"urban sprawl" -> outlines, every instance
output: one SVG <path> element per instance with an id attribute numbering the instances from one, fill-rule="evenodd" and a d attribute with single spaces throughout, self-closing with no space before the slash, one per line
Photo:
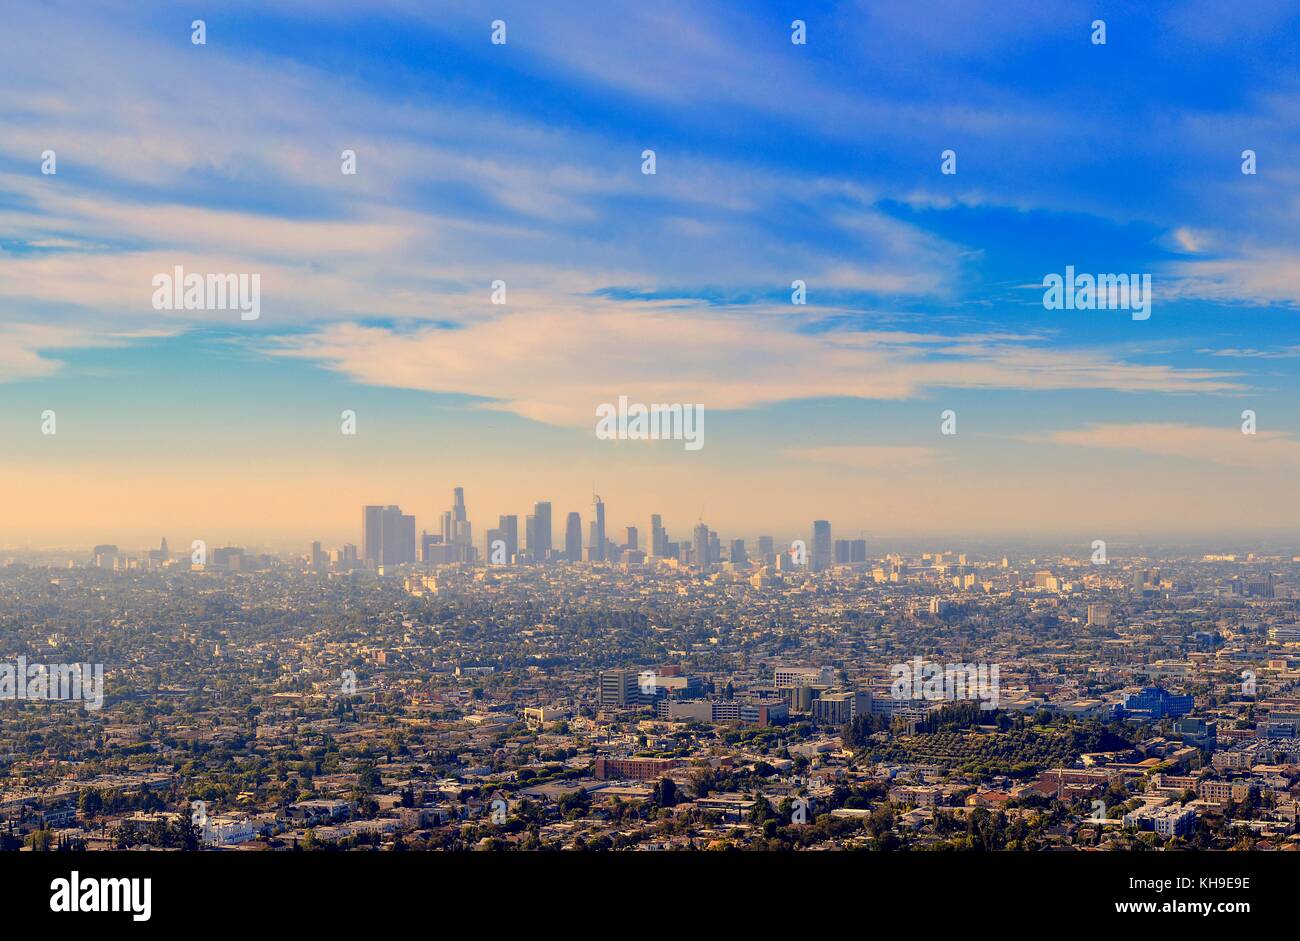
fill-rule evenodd
<path id="1" fill-rule="evenodd" d="M 460 487 L 435 532 L 416 534 L 415 519 L 394 505 L 363 507 L 359 543 L 290 557 L 194 543 L 132 554 L 104 544 L 84 554 L 14 551 L 0 554 L 0 846 L 11 851 L 149 848 L 227 851 L 925 849 L 1094 851 L 1173 848 L 1284 850 L 1300 849 L 1300 557 L 1274 550 L 1237 554 L 1112 552 L 906 552 L 833 536 L 830 521 L 815 521 L 801 540 L 726 540 L 700 522 L 687 541 L 674 541 L 656 515 L 644 540 L 635 526 L 612 539 L 599 496 L 587 524 L 574 512 L 556 534 L 546 501 L 523 520 L 505 515 L 476 542 Z M 100 678 L 97 698 L 54 693 L 82 676 Z"/>

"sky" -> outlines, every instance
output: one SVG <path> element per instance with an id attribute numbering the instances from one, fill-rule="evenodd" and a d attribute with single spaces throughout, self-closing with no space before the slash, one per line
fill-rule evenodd
<path id="1" fill-rule="evenodd" d="M 1296 3 L 856 2 L 495 2 L 63 3 L 5 4 L 0 60 L 0 547 L 224 543 L 291 548 L 358 541 L 363 503 L 399 504 L 429 530 L 463 485 L 476 534 L 549 498 L 557 520 L 603 496 L 612 533 L 661 513 L 674 539 L 703 519 L 724 537 L 805 536 L 813 518 L 831 519 L 837 536 L 966 538 L 1050 535 L 1085 551 L 1093 539 L 1290 539 L 1300 525 L 1300 329 L 1300 7 Z M 704 446 L 596 438 L 595 408 L 620 397 L 704 406 Z M 237 310 L 155 310 L 152 278 L 179 266 L 197 273 L 257 273 L 261 316 L 244 321 Z M 1043 278 L 1075 271 L 1151 275 L 1152 311 L 1045 309 Z M 356 435 L 341 433 L 343 411 L 356 413 Z M 806 44 L 791 43 L 793 20 L 805 22 Z M 806 284 L 806 304 L 791 303 L 793 281 Z M 193 19 L 204 19 L 206 43 L 193 44 Z M 343 151 L 356 153 L 356 174 L 342 173 Z"/>

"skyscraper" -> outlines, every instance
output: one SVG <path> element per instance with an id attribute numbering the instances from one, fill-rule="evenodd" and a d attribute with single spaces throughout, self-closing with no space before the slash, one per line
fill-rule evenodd
<path id="1" fill-rule="evenodd" d="M 362 544 L 364 561 L 378 563 L 380 558 L 381 542 L 381 530 L 383 507 L 378 505 L 368 505 L 363 507 L 363 533 Z"/>
<path id="2" fill-rule="evenodd" d="M 551 503 L 547 501 L 535 503 L 534 520 L 534 530 L 535 544 L 529 543 L 529 550 L 536 561 L 545 561 L 553 547 L 552 526 L 552 510 Z"/>
<path id="3" fill-rule="evenodd" d="M 416 560 L 415 539 L 415 519 L 413 515 L 403 514 L 399 506 L 391 505 L 383 508 L 380 514 L 380 540 L 378 563 L 384 566 L 389 566 L 412 563 Z"/>
<path id="4" fill-rule="evenodd" d="M 730 562 L 736 565 L 744 565 L 747 561 L 747 556 L 744 539 L 732 539 L 730 545 Z"/>
<path id="5" fill-rule="evenodd" d="M 825 520 L 816 520 L 813 524 L 813 532 L 811 562 L 812 571 L 822 571 L 830 567 L 833 558 L 832 551 L 831 524 Z"/>
<path id="6" fill-rule="evenodd" d="M 453 506 L 450 512 L 450 532 L 444 535 L 444 540 L 452 544 L 468 546 L 473 544 L 470 524 L 467 517 L 467 511 L 464 499 L 464 491 L 462 487 L 455 487 L 453 493 Z"/>
<path id="7" fill-rule="evenodd" d="M 639 535 L 637 527 L 633 526 L 627 526 L 626 531 L 625 548 L 635 550 L 639 549 Z"/>
<path id="8" fill-rule="evenodd" d="M 603 502 L 598 495 L 594 495 L 593 504 L 593 522 L 592 543 L 594 550 L 593 561 L 606 561 L 605 510 Z"/>
<path id="9" fill-rule="evenodd" d="M 363 533 L 364 561 L 378 565 L 395 565 L 414 562 L 416 558 L 415 517 L 401 513 L 400 507 L 393 505 L 388 506 L 368 505 L 363 508 Z"/>
<path id="10" fill-rule="evenodd" d="M 694 528 L 693 553 L 693 563 L 702 570 L 707 569 L 710 564 L 711 555 L 710 550 L 710 532 L 707 524 L 701 522 Z"/>
<path id="11" fill-rule="evenodd" d="M 572 562 L 581 561 L 582 557 L 582 538 L 580 514 L 575 511 L 568 514 L 566 524 L 565 549 L 565 559 Z"/>
<path id="12" fill-rule="evenodd" d="M 519 550 L 519 531 L 517 515 L 500 515 L 498 527 L 506 544 L 507 561 L 512 563 Z"/>
<path id="13" fill-rule="evenodd" d="M 508 564 L 510 559 L 508 552 L 508 547 L 503 529 L 493 528 L 486 531 L 485 540 L 485 555 L 489 565 Z M 501 542 L 502 551 L 499 557 L 494 550 L 494 543 Z"/>
<path id="14" fill-rule="evenodd" d="M 662 524 L 661 514 L 652 514 L 651 519 L 651 531 L 650 554 L 657 557 L 664 557 L 667 553 L 667 534 Z"/>

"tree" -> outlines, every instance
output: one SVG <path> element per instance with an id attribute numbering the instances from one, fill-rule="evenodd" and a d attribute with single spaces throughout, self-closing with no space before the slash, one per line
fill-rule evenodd
<path id="1" fill-rule="evenodd" d="M 676 803 L 676 784 L 670 777 L 665 777 L 656 785 L 654 798 L 656 804 L 660 807 L 673 807 Z"/>
<path id="2" fill-rule="evenodd" d="M 97 789 L 89 788 L 82 791 L 78 799 L 79 810 L 84 820 L 99 814 L 103 807 L 103 799 L 101 794 Z"/>

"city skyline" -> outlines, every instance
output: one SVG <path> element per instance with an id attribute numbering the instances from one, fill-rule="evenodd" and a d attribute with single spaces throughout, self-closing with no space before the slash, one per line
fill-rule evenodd
<path id="1" fill-rule="evenodd" d="M 300 555 L 307 544 L 331 550 L 352 549 L 361 562 L 379 559 L 392 543 L 384 541 L 382 520 L 388 521 L 390 539 L 399 538 L 414 549 L 396 562 L 426 562 L 427 543 L 465 545 L 475 550 L 472 558 L 437 558 L 435 563 L 488 562 L 492 540 L 501 538 L 509 547 L 507 559 L 521 552 L 521 561 L 536 562 L 529 547 L 549 541 L 553 561 L 620 561 L 615 557 L 591 557 L 598 527 L 608 546 L 621 550 L 625 545 L 607 534 L 621 531 L 634 538 L 646 557 L 672 557 L 677 545 L 694 558 L 699 527 L 718 538 L 714 551 L 726 545 L 725 562 L 738 545 L 751 558 L 771 554 L 760 547 L 774 540 L 776 553 L 788 552 L 796 539 L 804 541 L 812 570 L 819 570 L 841 542 L 864 542 L 872 559 L 896 552 L 970 552 L 973 546 L 989 553 L 1042 552 L 1086 556 L 1094 549 L 1091 540 L 1040 533 L 1007 534 L 994 532 L 881 534 L 868 528 L 837 527 L 833 520 L 808 520 L 801 526 L 772 528 L 752 523 L 733 531 L 701 517 L 690 519 L 683 513 L 677 526 L 661 512 L 652 512 L 643 520 L 617 518 L 620 524 L 612 527 L 605 515 L 606 502 L 594 493 L 586 510 L 554 510 L 556 500 L 534 500 L 534 514 L 482 512 L 484 522 L 476 526 L 462 486 L 454 486 L 451 510 L 433 509 L 428 516 L 405 512 L 402 503 L 364 503 L 360 528 L 332 535 L 314 531 L 304 538 L 259 542 L 218 528 L 215 539 L 192 533 L 208 547 L 235 546 L 245 550 Z M 1109 544 L 1135 552 L 1180 550 L 1210 554 L 1221 552 L 1300 553 L 1300 543 L 1288 533 L 1271 536 L 1220 534 L 1143 539 L 1123 532 L 1101 534 Z M 94 546 L 105 545 L 149 553 L 148 545 L 173 538 L 178 546 L 189 546 L 191 539 L 164 532 L 138 540 L 110 538 L 105 534 L 83 545 L 0 545 L 0 554 L 87 552 Z M 544 506 L 549 537 L 533 536 L 534 515 Z M 576 540 L 582 556 L 570 555 Z M 826 525 L 825 539 L 819 539 L 819 526 Z M 401 526 L 401 537 L 392 536 L 394 526 Z M 562 516 L 566 523 L 558 528 L 554 521 Z"/>

